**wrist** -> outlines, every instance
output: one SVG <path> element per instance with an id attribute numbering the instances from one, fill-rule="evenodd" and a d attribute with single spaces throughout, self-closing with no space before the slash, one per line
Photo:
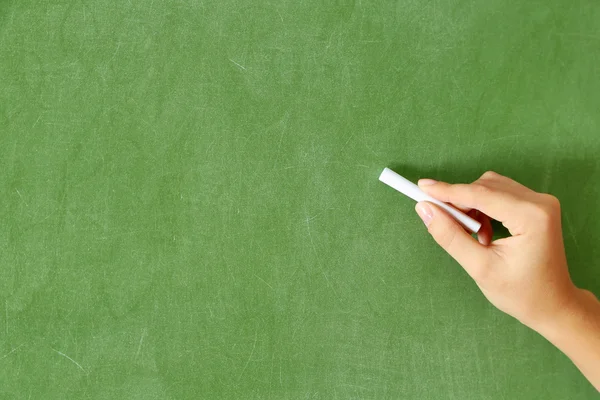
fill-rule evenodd
<path id="1" fill-rule="evenodd" d="M 600 301 L 590 292 L 585 290 L 577 289 L 575 293 L 572 307 L 557 317 L 555 322 L 538 331 L 542 335 L 566 355 L 580 370 L 595 387 L 600 392 L 600 348 Z"/>
<path id="2" fill-rule="evenodd" d="M 590 319 L 593 318 L 598 311 L 600 304 L 594 295 L 590 292 L 586 290 L 574 287 L 572 295 L 557 311 L 552 317 L 532 328 L 542 335 L 548 340 L 559 347 L 561 343 L 567 340 L 572 340 L 579 330 L 583 328 Z"/>

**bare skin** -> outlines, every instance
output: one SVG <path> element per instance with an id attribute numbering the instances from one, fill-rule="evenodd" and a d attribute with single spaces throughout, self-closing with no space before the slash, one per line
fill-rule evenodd
<path id="1" fill-rule="evenodd" d="M 425 179 L 419 181 L 420 188 L 435 198 L 452 204 L 483 223 L 477 240 L 470 235 L 444 211 L 433 204 L 425 202 L 417 203 L 416 210 L 436 242 L 454 258 L 474 280 L 486 298 L 496 307 L 538 332 L 568 356 L 593 385 L 600 391 L 600 301 L 590 292 L 574 286 L 569 274 L 562 236 L 560 204 L 556 198 L 550 195 L 536 192 L 508 178 L 493 172 L 487 172 L 472 184 L 451 184 Z M 510 231 L 510 237 L 492 241 L 492 228 L 490 219 L 498 220 Z"/>

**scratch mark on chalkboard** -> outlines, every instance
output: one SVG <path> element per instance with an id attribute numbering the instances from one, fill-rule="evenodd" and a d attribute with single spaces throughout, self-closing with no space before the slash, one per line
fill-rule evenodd
<path id="1" fill-rule="evenodd" d="M 344 387 L 348 387 L 365 390 L 373 390 L 366 387 L 358 385 L 345 383 L 340 384 L 338 386 Z"/>
<path id="2" fill-rule="evenodd" d="M 270 288 L 273 290 L 275 289 L 272 286 L 259 276 L 255 274 L 254 275 L 254 276 L 264 283 Z"/>
<path id="3" fill-rule="evenodd" d="M 247 362 L 246 362 L 244 367 L 238 378 L 238 382 L 240 381 L 251 360 L 256 347 L 258 330 L 256 328 L 255 335 L 253 346 L 249 357 L 248 358 Z"/>
<path id="4" fill-rule="evenodd" d="M 478 347 L 476 344 L 473 347 L 473 352 L 475 356 L 474 358 L 475 360 L 475 364 L 477 372 L 479 379 L 483 379 L 484 374 L 482 373 L 481 362 L 481 358 Z"/>
<path id="5" fill-rule="evenodd" d="M 318 216 L 318 214 L 312 217 L 306 216 L 306 222 L 308 234 L 312 248 L 316 258 L 316 262 L 324 278 L 327 283 L 328 287 L 331 287 L 332 290 L 336 296 L 337 298 L 337 294 L 327 275 L 326 274 L 321 265 L 319 256 L 315 245 L 312 236 L 310 228 L 310 222 Z"/>
<path id="6" fill-rule="evenodd" d="M 574 33 L 570 33 L 566 32 L 568 33 L 555 33 L 555 35 L 563 38 L 566 37 L 570 37 L 586 39 L 600 40 L 600 36 L 590 34 Z"/>
<path id="7" fill-rule="evenodd" d="M 235 286 L 237 283 L 235 277 L 232 272 L 231 269 L 230 265 L 228 261 L 222 253 L 221 256 L 222 259 L 232 280 Z"/>
<path id="8" fill-rule="evenodd" d="M 8 327 L 8 307 L 7 300 L 5 300 L 5 326 L 6 336 L 8 337 L 9 332 Z"/>
<path id="9" fill-rule="evenodd" d="M 289 110 L 278 123 L 281 125 L 281 131 L 278 142 L 276 152 L 275 165 L 279 164 L 279 159 L 280 157 L 282 144 L 286 133 L 287 124 L 289 117 Z"/>
<path id="10" fill-rule="evenodd" d="M 9 356 L 17 351 L 26 344 L 24 343 L 20 345 L 13 349 L 9 352 L 0 358 L 0 360 L 1 360 Z"/>
<path id="11" fill-rule="evenodd" d="M 231 59 L 228 60 L 230 61 L 237 66 L 243 70 L 246 71 L 246 68 L 238 63 Z"/>
<path id="12" fill-rule="evenodd" d="M 481 158 L 483 154 L 484 139 L 480 143 L 478 156 L 477 159 L 477 163 L 479 166 L 481 159 Z"/>
<path id="13" fill-rule="evenodd" d="M 470 101 L 467 97 L 465 93 L 460 86 L 457 81 L 456 78 L 452 77 L 452 80 L 456 88 L 460 95 L 467 103 L 472 110 L 473 106 Z"/>
<path id="14" fill-rule="evenodd" d="M 305 220 L 307 228 L 308 236 L 310 240 L 312 248 L 318 260 L 318 255 L 312 236 L 310 228 L 310 221 L 311 221 L 316 218 L 316 215 L 311 217 L 308 216 L 307 215 Z"/>
<path id="15" fill-rule="evenodd" d="M 138 355 L 139 356 L 146 333 L 147 332 L 145 328 L 142 331 L 142 332 L 139 343 L 136 353 L 135 358 L 137 359 Z"/>
<path id="16" fill-rule="evenodd" d="M 274 363 L 274 359 L 275 353 L 272 353 L 271 368 L 269 376 L 269 395 L 273 394 L 272 393 L 272 382 Z"/>
<path id="17" fill-rule="evenodd" d="M 433 302 L 432 297 L 429 298 L 430 303 L 431 317 L 431 319 L 434 325 L 435 325 L 435 314 Z"/>
<path id="18" fill-rule="evenodd" d="M 28 208 L 29 206 L 27 202 L 26 202 L 18 189 L 15 189 L 17 193 L 21 199 L 25 204 Z"/>
<path id="19" fill-rule="evenodd" d="M 291 281 L 292 279 L 298 271 L 300 268 L 299 266 L 298 269 L 297 267 L 288 279 L 289 280 Z"/>
<path id="20" fill-rule="evenodd" d="M 310 221 L 314 220 L 318 215 L 318 214 L 311 217 L 307 216 L 306 217 L 306 221 L 305 221 L 307 225 L 309 233 L 309 237 L 310 235 L 310 227 L 309 225 Z"/>
<path id="21" fill-rule="evenodd" d="M 340 150 L 344 149 L 356 135 L 356 132 L 353 132 L 348 138 L 347 140 L 341 148 Z"/>
<path id="22" fill-rule="evenodd" d="M 53 348 L 50 348 L 54 351 L 61 356 L 64 357 L 73 363 L 82 371 L 87 374 L 87 373 L 83 367 L 77 362 L 73 359 L 67 355 Z"/>
<path id="23" fill-rule="evenodd" d="M 571 236 L 577 248 L 579 249 L 579 246 L 574 229 L 573 230 L 573 225 L 567 213 L 565 213 L 565 217 L 570 236 Z"/>
<path id="24" fill-rule="evenodd" d="M 336 295 L 337 297 L 337 294 L 327 275 L 323 269 L 321 267 L 321 272 L 325 279 L 328 285 L 329 286 L 333 289 L 332 290 Z"/>
<path id="25" fill-rule="evenodd" d="M 317 155 L 316 154 L 314 141 L 312 141 L 311 144 L 313 156 L 313 166 L 316 166 L 317 159 Z"/>
<path id="26" fill-rule="evenodd" d="M 364 128 L 363 130 L 363 142 L 365 146 L 371 153 L 377 157 L 380 157 L 380 155 L 373 150 L 369 145 L 367 142 L 366 134 Z"/>
<path id="27" fill-rule="evenodd" d="M 97 239 L 100 240 L 104 240 L 113 239 L 119 237 L 129 236 L 133 235 L 137 235 L 141 233 L 148 233 L 163 232 L 160 230 L 156 229 L 140 229 L 138 230 L 134 230 L 126 232 L 121 232 L 110 235 L 99 236 Z M 49 218 L 50 217 L 46 217 L 44 220 Z"/>
<path id="28" fill-rule="evenodd" d="M 45 217 L 42 219 L 34 223 L 35 224 L 40 224 L 44 222 L 54 215 L 58 209 L 59 208 L 56 208 Z"/>
<path id="29" fill-rule="evenodd" d="M 279 359 L 279 377 L 280 387 L 282 387 L 282 373 L 281 356 Z"/>
<path id="30" fill-rule="evenodd" d="M 526 135 L 520 134 L 513 134 L 515 135 L 511 135 L 503 136 L 499 137 L 488 140 L 488 142 L 501 141 L 501 140 L 510 139 L 514 139 L 526 137 Z"/>
<path id="31" fill-rule="evenodd" d="M 281 22 L 284 23 L 284 20 L 281 14 L 277 8 L 275 8 L 275 9 L 277 13 L 280 18 Z"/>
<path id="32" fill-rule="evenodd" d="M 121 44 L 121 42 L 118 42 L 117 45 L 116 49 L 111 58 L 109 61 L 109 63 L 113 61 L 115 58 L 120 48 Z"/>
<path id="33" fill-rule="evenodd" d="M 511 159 L 510 158 L 512 155 L 513 151 L 517 146 L 519 143 L 519 142 L 517 139 L 511 146 L 509 150 L 507 159 Z"/>
<path id="34" fill-rule="evenodd" d="M 37 119 L 34 124 L 33 123 L 32 129 L 35 128 L 35 127 L 38 123 L 42 117 L 43 113 L 40 113 L 39 117 Z"/>
<path id="35" fill-rule="evenodd" d="M 294 330 L 292 334 L 292 340 L 294 339 L 297 332 L 304 324 L 304 323 L 307 318 L 308 317 L 303 317 L 300 321 L 299 323 Z"/>
<path id="36" fill-rule="evenodd" d="M 356 136 L 356 132 L 353 132 L 348 138 L 344 144 L 338 148 L 336 152 L 330 154 L 324 162 L 325 165 L 334 164 L 339 164 L 341 165 L 342 163 L 338 161 L 328 161 L 332 158 L 336 159 L 339 155 L 344 153 L 345 149 L 353 138 Z"/>
<path id="37" fill-rule="evenodd" d="M 281 131 L 281 132 L 277 148 L 277 155 L 278 153 L 279 155 L 283 140 L 283 139 L 285 135 L 286 129 L 286 125 L 284 125 Z"/>
<path id="38" fill-rule="evenodd" d="M 334 29 L 330 36 L 326 47 L 325 48 L 326 52 L 331 46 L 332 40 L 335 33 L 336 33 L 336 29 Z"/>
<path id="39" fill-rule="evenodd" d="M 490 368 L 489 368 L 491 375 L 493 383 L 494 381 L 495 383 L 496 388 L 498 391 L 498 393 L 502 393 L 502 391 L 500 389 L 498 379 L 496 378 L 494 361 L 491 352 L 487 357 L 489 362 Z"/>

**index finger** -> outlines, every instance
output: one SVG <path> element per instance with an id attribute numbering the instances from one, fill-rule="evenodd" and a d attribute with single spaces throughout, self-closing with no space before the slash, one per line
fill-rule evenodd
<path id="1" fill-rule="evenodd" d="M 419 186 L 424 192 L 441 201 L 457 204 L 457 203 L 470 208 L 476 209 L 501 222 L 506 226 L 513 235 L 517 234 L 522 232 L 522 228 L 527 219 L 527 210 L 525 206 L 525 194 L 521 197 L 515 193 L 514 188 L 503 188 L 503 186 L 497 184 L 492 187 L 482 182 L 475 182 L 471 184 L 450 184 L 443 182 L 434 182 L 427 180 L 419 181 Z"/>

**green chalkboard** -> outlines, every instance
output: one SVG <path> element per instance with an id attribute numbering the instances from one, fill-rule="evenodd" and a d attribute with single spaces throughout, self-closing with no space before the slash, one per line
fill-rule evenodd
<path id="1" fill-rule="evenodd" d="M 276 1 L 256 0 L 96 0 L 0 0 L 0 399 L 10 399 L 593 399 L 598 395 L 568 359 L 538 335 L 491 307 L 461 268 L 436 246 L 414 213 L 412 202 L 376 180 L 386 165 L 412 179 L 423 177 L 469 182 L 489 168 L 512 177 L 537 190 L 551 192 L 562 200 L 566 248 L 575 282 L 600 294 L 600 156 L 600 3 L 589 0 Z"/>

